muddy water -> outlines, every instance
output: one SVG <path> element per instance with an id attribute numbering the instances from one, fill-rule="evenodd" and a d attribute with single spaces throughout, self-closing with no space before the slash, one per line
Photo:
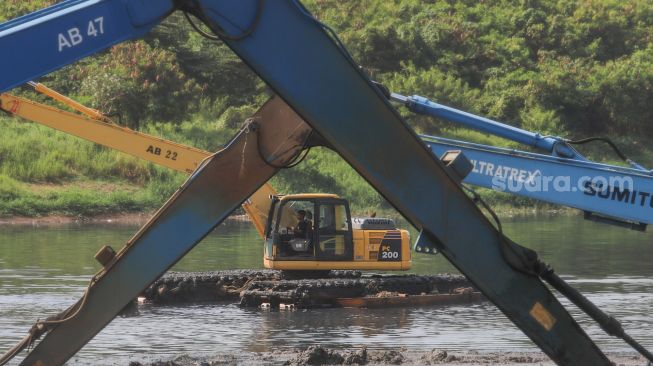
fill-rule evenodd
<path id="1" fill-rule="evenodd" d="M 372 348 L 405 346 L 411 349 L 443 348 L 448 350 L 507 351 L 533 351 L 537 349 L 490 303 L 466 307 L 459 306 L 377 310 L 331 309 L 291 312 L 284 311 L 274 312 L 238 308 L 233 305 L 198 305 L 183 307 L 141 307 L 139 316 L 116 319 L 77 355 L 71 364 L 125 365 L 131 360 L 155 359 L 185 353 L 200 355 L 239 351 L 266 351 L 291 348 L 315 343 L 335 348 L 362 345 Z M 505 231 L 516 241 L 537 250 L 554 268 L 600 306 L 620 319 L 631 333 L 648 347 L 653 347 L 653 233 L 639 233 L 583 221 L 579 217 L 532 218 L 505 220 Z M 0 351 L 4 351 L 21 338 L 36 318 L 56 313 L 78 299 L 92 273 L 98 268 L 91 258 L 100 245 L 111 244 L 117 248 L 135 232 L 135 226 L 72 226 L 61 227 L 0 227 Z M 262 251 L 257 235 L 247 223 L 231 223 L 221 226 L 177 265 L 174 269 L 188 271 L 239 268 L 260 268 Z M 615 352 L 629 350 L 622 342 L 605 337 L 598 327 L 572 309 L 582 325 L 604 350 Z M 414 273 L 455 272 L 443 258 L 420 255 L 414 258 Z"/>

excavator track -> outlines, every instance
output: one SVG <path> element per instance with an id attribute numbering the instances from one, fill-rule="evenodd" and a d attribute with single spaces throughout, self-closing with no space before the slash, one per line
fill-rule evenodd
<path id="1" fill-rule="evenodd" d="M 156 281 L 143 292 L 140 299 L 146 302 L 159 305 L 204 302 L 239 302 L 242 307 L 258 307 L 266 303 L 275 308 L 282 304 L 300 308 L 317 308 L 338 306 L 336 300 L 342 298 L 359 298 L 386 294 L 409 295 L 438 294 L 449 294 L 460 288 L 467 288 L 472 285 L 461 275 L 384 275 L 365 273 L 358 271 L 332 271 L 324 278 L 315 278 L 291 280 L 283 279 L 280 271 L 272 270 L 227 270 L 223 271 L 191 273 L 185 272 L 169 272 Z"/>

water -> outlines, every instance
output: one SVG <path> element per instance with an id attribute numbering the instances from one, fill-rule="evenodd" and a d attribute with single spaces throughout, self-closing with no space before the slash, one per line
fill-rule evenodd
<path id="1" fill-rule="evenodd" d="M 197 305 L 182 307 L 140 307 L 140 316 L 116 319 L 79 352 L 70 364 L 126 365 L 129 361 L 162 358 L 180 354 L 209 355 L 222 352 L 265 351 L 317 344 L 333 347 L 366 345 L 371 348 L 406 346 L 412 349 L 444 348 L 450 350 L 509 351 L 538 349 L 496 309 L 489 303 L 479 305 L 368 310 L 364 309 L 326 309 L 294 312 L 241 309 L 234 305 Z M 561 274 L 602 308 L 617 317 L 631 334 L 649 348 L 653 348 L 653 263 L 653 233 L 640 233 L 584 221 L 578 217 L 534 217 L 504 221 L 505 232 L 517 242 L 534 249 Z M 0 227 L 0 351 L 6 350 L 21 338 L 37 318 L 56 313 L 70 305 L 80 297 L 91 275 L 99 268 L 91 258 L 101 245 L 110 244 L 117 248 L 136 231 L 136 227 L 122 226 L 73 225 L 61 227 Z M 256 233 L 249 224 L 236 222 L 222 225 L 175 266 L 174 270 L 189 271 L 262 267 L 262 247 Z M 630 351 L 624 343 L 604 335 L 600 329 L 572 307 L 573 314 L 604 351 Z M 444 258 L 415 255 L 413 273 L 456 272 Z"/>

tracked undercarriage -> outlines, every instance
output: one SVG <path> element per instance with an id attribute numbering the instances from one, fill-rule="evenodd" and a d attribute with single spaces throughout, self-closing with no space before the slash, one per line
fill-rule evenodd
<path id="1" fill-rule="evenodd" d="M 338 299 L 391 297 L 402 298 L 410 296 L 422 296 L 438 294 L 457 295 L 472 292 L 458 290 L 472 286 L 463 276 L 446 274 L 440 275 L 397 275 L 363 274 L 359 271 L 332 271 L 323 278 L 297 279 L 283 279 L 281 271 L 269 270 L 229 270 L 213 272 L 169 272 L 151 285 L 142 295 L 142 301 L 155 304 L 176 304 L 200 302 L 234 301 L 245 307 L 269 306 L 273 308 L 284 307 L 308 308 L 341 306 Z M 481 300 L 479 296 L 459 297 L 462 302 L 476 301 Z"/>

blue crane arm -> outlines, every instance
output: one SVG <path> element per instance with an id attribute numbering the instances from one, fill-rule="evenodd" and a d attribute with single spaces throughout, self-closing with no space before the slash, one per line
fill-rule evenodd
<path id="1" fill-rule="evenodd" d="M 557 156 L 581 160 L 586 160 L 578 152 L 567 144 L 560 137 L 544 136 L 538 133 L 525 130 L 509 125 L 440 104 L 418 95 L 408 96 L 392 93 L 390 96 L 391 100 L 401 103 L 414 113 L 432 116 L 456 123 L 471 129 L 494 135 L 548 152 Z"/>
<path id="2" fill-rule="evenodd" d="M 560 137 L 545 136 L 440 104 L 418 95 L 406 96 L 390 92 L 390 99 L 405 105 L 411 112 L 431 116 L 459 124 L 465 127 L 498 136 L 536 148 L 552 155 L 535 154 L 430 136 L 422 136 L 429 147 L 438 155 L 442 155 L 445 151 L 455 149 L 462 150 L 474 165 L 474 169 L 464 181 L 471 184 L 583 210 L 588 218 L 641 230 L 653 221 L 653 177 L 650 171 L 628 159 L 632 169 L 591 162 L 575 150 Z"/>
<path id="3" fill-rule="evenodd" d="M 126 244 L 115 256 L 101 261 L 104 267 L 92 280 L 83 298 L 64 312 L 35 325 L 17 350 L 29 345 L 45 332 L 44 337 L 20 364 L 23 365 L 62 365 L 107 324 L 131 301 L 206 236 L 236 208 L 272 177 L 279 168 L 294 159 L 300 152 L 312 130 L 279 98 L 273 98 L 261 107 L 234 139 L 222 150 L 206 159 L 170 199 Z M 0 365 L 4 364 L 1 356 Z"/>
<path id="4" fill-rule="evenodd" d="M 653 223 L 653 176 L 641 170 L 598 163 L 588 161 L 562 158 L 510 149 L 495 147 L 432 136 L 420 135 L 422 139 L 437 157 L 451 150 L 460 150 L 472 162 L 473 170 L 463 179 L 464 183 L 505 192 L 512 194 L 579 209 L 585 212 L 588 218 L 624 226 L 643 231 L 647 225 Z"/>
<path id="5" fill-rule="evenodd" d="M 469 279 L 547 354 L 558 363 L 564 365 L 609 365 L 609 361 L 562 306 L 536 274 L 509 262 L 518 257 L 529 260 L 516 253 L 521 250 L 510 246 L 501 232 L 496 229 L 463 191 L 459 183 L 403 120 L 382 93 L 361 70 L 332 32 L 316 20 L 297 1 L 277 1 L 272 3 L 246 2 L 257 7 L 247 12 L 223 2 L 199 0 L 201 15 L 216 34 L 222 34 L 227 45 L 312 126 L 331 146 L 405 217 L 422 231 L 421 240 L 430 242 Z M 250 37 L 232 39 L 253 27 L 252 19 L 257 11 L 263 12 Z"/>
<path id="6" fill-rule="evenodd" d="M 458 124 L 471 129 L 497 136 L 529 146 L 561 158 L 580 160 L 589 160 L 570 145 L 570 141 L 558 136 L 544 136 L 539 133 L 522 129 L 503 123 L 437 103 L 425 97 L 417 95 L 407 96 L 395 93 L 391 93 L 382 87 L 388 98 L 405 106 L 411 111 L 417 114 L 427 115 Z M 636 162 L 624 157 L 625 161 L 634 169 L 653 175 L 653 171 L 647 169 Z"/>
<path id="7" fill-rule="evenodd" d="M 459 182 L 419 139 L 370 80 L 357 66 L 332 32 L 316 20 L 296 1 L 241 0 L 237 2 L 210 0 L 179 0 L 174 3 L 201 19 L 316 131 L 405 217 L 421 230 L 420 241 L 435 247 L 465 275 L 548 355 L 560 365 L 607 365 L 611 364 L 540 279 L 545 279 L 565 295 L 573 294 L 550 269 L 537 260 L 535 253 L 513 243 L 489 221 L 463 191 Z M 90 287 L 84 299 L 72 307 L 21 364 L 57 365 L 62 363 L 98 332 L 134 295 L 185 253 L 275 171 L 259 163 L 260 168 L 244 164 L 249 158 L 230 152 L 252 147 L 241 139 L 223 154 L 226 158 L 208 161 L 163 208 L 155 218 L 132 239 L 115 263 L 111 262 L 102 277 Z M 52 35 L 68 35 L 69 48 L 64 40 L 55 50 L 9 53 L 3 56 L 3 66 L 17 67 L 22 61 L 31 64 L 17 76 L 0 79 L 0 92 L 145 31 L 171 10 L 169 1 L 86 0 L 69 2 L 45 16 L 51 19 L 41 24 L 38 16 L 12 26 L 1 26 L 0 47 L 7 46 L 4 37 L 33 42 L 32 37 L 49 37 L 41 46 L 50 46 Z M 82 29 L 101 15 L 111 18 L 113 24 L 122 24 L 129 28 L 110 37 L 98 37 L 90 48 L 69 29 Z M 254 168 L 252 180 L 245 184 L 238 179 Z M 605 314 L 593 311 L 591 316 L 600 321 L 611 320 Z M 610 322 L 610 332 L 619 336 L 623 331 Z M 585 299 L 574 294 L 575 303 L 588 307 Z M 220 178 L 217 174 L 228 167 L 231 174 Z M 215 193 L 224 178 L 227 184 Z M 65 49 L 76 50 L 62 57 Z M 292 134 L 276 142 L 291 140 Z M 41 30 L 32 34 L 32 26 Z"/>
<path id="8" fill-rule="evenodd" d="M 3 55 L 0 59 L 0 70 L 3 70 L 0 80 L 0 93 L 11 89 L 121 42 L 139 37 L 144 34 L 175 10 L 172 0 L 159 0 L 155 1 L 139 0 L 69 0 L 10 21 L 0 25 L 0 49 Z"/>

